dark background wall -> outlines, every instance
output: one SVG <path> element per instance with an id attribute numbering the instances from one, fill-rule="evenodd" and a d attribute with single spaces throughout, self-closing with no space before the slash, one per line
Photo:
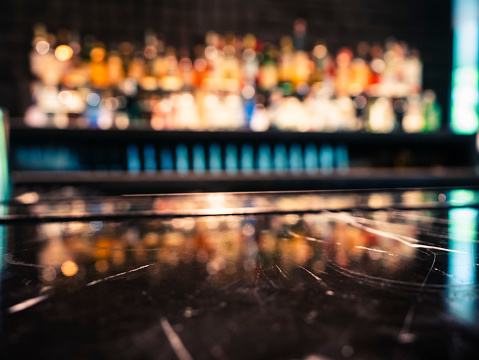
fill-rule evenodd
<path id="1" fill-rule="evenodd" d="M 145 29 L 150 28 L 163 35 L 168 45 L 192 47 L 195 43 L 203 42 L 204 34 L 209 30 L 242 34 L 251 32 L 265 40 L 277 42 L 282 35 L 291 33 L 294 19 L 301 16 L 308 21 L 308 40 L 310 47 L 318 40 L 326 41 L 333 50 L 345 45 L 354 46 L 362 40 L 383 42 L 388 37 L 404 40 L 420 51 L 424 64 L 424 87 L 436 90 L 440 102 L 446 110 L 449 105 L 450 74 L 452 58 L 452 34 L 450 16 L 451 0 L 229 0 L 15 0 L 1 1 L 0 10 L 0 106 L 6 106 L 13 116 L 21 116 L 29 101 L 28 88 L 30 79 L 27 55 L 31 48 L 32 28 L 37 21 L 45 23 L 49 31 L 55 32 L 60 28 L 77 29 L 82 35 L 90 34 L 107 43 L 120 40 L 142 41 Z"/>

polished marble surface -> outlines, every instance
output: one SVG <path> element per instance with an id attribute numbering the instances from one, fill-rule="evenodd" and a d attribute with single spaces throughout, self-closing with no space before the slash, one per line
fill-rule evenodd
<path id="1" fill-rule="evenodd" d="M 477 294 L 479 192 L 469 189 L 431 189 L 402 191 L 310 192 L 106 197 L 102 198 L 78 197 L 74 193 L 47 199 L 35 193 L 22 194 L 2 208 L 0 236 L 3 242 L 1 297 L 2 348 L 8 359 L 38 358 L 87 359 L 376 359 L 479 359 L 479 319 Z"/>

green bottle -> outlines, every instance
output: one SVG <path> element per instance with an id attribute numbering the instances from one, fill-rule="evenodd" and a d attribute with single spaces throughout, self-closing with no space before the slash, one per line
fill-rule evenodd
<path id="1" fill-rule="evenodd" d="M 433 90 L 426 90 L 423 94 L 423 104 L 422 108 L 423 112 L 423 116 L 425 121 L 424 128 L 424 132 L 431 132 L 439 130 L 441 126 L 441 109 L 440 105 L 436 101 L 436 96 Z"/>

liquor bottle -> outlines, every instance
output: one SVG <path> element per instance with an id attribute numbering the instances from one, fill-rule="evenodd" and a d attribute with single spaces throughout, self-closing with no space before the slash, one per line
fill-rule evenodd
<path id="1" fill-rule="evenodd" d="M 368 130 L 373 132 L 388 133 L 393 131 L 396 125 L 394 111 L 393 107 L 391 103 L 391 99 L 386 97 L 380 97 L 372 101 L 369 110 Z"/>
<path id="2" fill-rule="evenodd" d="M 342 48 L 339 52 L 336 58 L 336 65 L 337 65 L 335 77 L 335 92 L 337 97 L 349 96 L 349 88 L 351 81 L 351 71 L 352 51 L 347 48 Z"/>
<path id="3" fill-rule="evenodd" d="M 425 122 L 425 126 L 424 130 L 428 132 L 435 131 L 439 130 L 441 125 L 441 110 L 440 106 L 436 101 L 436 96 L 433 90 L 427 90 L 423 93 L 422 106 L 423 111 L 423 115 Z"/>
<path id="4" fill-rule="evenodd" d="M 233 130 L 243 128 L 245 125 L 245 117 L 244 106 L 241 98 L 236 92 L 232 92 L 225 97 L 224 101 L 227 111 L 227 116 L 224 121 L 225 123 L 224 127 L 230 130 Z"/>
<path id="5" fill-rule="evenodd" d="M 161 87 L 163 91 L 171 92 L 178 91 L 183 87 L 183 81 L 180 75 L 178 61 L 176 55 L 176 50 L 172 47 L 168 47 L 166 51 L 165 64 L 165 73 L 161 80 Z"/>
<path id="6" fill-rule="evenodd" d="M 225 45 L 223 49 L 224 57 L 221 68 L 221 76 L 224 82 L 223 88 L 227 91 L 234 92 L 238 92 L 241 84 L 240 80 L 241 74 L 240 64 L 238 58 L 234 55 L 236 55 L 236 50 L 234 44 L 234 36 L 228 33 L 225 38 Z"/>
<path id="7" fill-rule="evenodd" d="M 193 64 L 194 72 L 193 76 L 194 80 L 194 84 L 195 88 L 200 89 L 204 87 L 205 81 L 208 77 L 208 63 L 205 57 L 205 48 L 201 45 L 197 45 L 195 49 L 196 58 Z"/>
<path id="8" fill-rule="evenodd" d="M 164 42 L 160 39 L 157 38 L 155 43 L 156 55 L 152 62 L 152 71 L 155 77 L 157 78 L 158 84 L 161 87 L 163 75 L 164 77 L 167 73 L 167 67 L 165 57 L 165 49 Z"/>
<path id="9" fill-rule="evenodd" d="M 403 128 L 405 132 L 420 132 L 424 131 L 425 125 L 425 118 L 424 120 L 422 105 L 420 95 L 413 95 L 408 98 L 407 104 L 407 109 L 403 119 Z"/>
<path id="10" fill-rule="evenodd" d="M 254 131 L 265 131 L 269 129 L 270 125 L 270 118 L 268 112 L 268 111 L 264 106 L 263 104 L 256 104 L 254 107 L 251 118 L 250 124 L 250 128 Z"/>
<path id="11" fill-rule="evenodd" d="M 278 77 L 280 83 L 280 87 L 282 90 L 284 95 L 288 96 L 292 94 L 294 90 L 294 86 L 293 82 L 295 75 L 295 57 L 292 39 L 288 36 L 284 36 L 281 40 L 281 46 Z"/>
<path id="12" fill-rule="evenodd" d="M 316 83 L 312 85 L 310 94 L 306 98 L 304 101 L 305 108 L 308 113 L 311 120 L 311 131 L 323 131 L 328 130 L 328 125 L 331 109 L 331 97 L 334 90 L 332 86 L 326 82 L 322 82 L 320 83 Z"/>
<path id="13" fill-rule="evenodd" d="M 265 44 L 262 54 L 262 58 L 260 68 L 259 70 L 258 85 L 260 89 L 267 92 L 271 92 L 278 84 L 278 68 L 276 60 L 273 56 L 273 52 L 274 50 L 273 46 L 269 44 Z"/>
<path id="14" fill-rule="evenodd" d="M 350 96 L 355 97 L 364 92 L 367 88 L 369 84 L 371 75 L 368 65 L 364 59 L 358 57 L 353 60 L 351 64 L 351 81 L 349 87 L 349 92 Z"/>
<path id="15" fill-rule="evenodd" d="M 108 54 L 108 65 L 109 83 L 113 86 L 118 87 L 125 77 L 122 60 L 118 52 L 113 51 Z"/>
<path id="16" fill-rule="evenodd" d="M 198 130 L 200 125 L 200 121 L 198 115 L 197 108 L 195 103 L 195 99 L 191 93 L 185 92 L 184 93 L 172 95 L 172 103 L 174 108 L 173 117 L 173 123 L 174 128 L 179 129 L 183 129 Z"/>
<path id="17" fill-rule="evenodd" d="M 106 51 L 102 43 L 97 43 L 95 47 L 91 50 L 90 55 L 90 80 L 93 87 L 101 89 L 106 88 L 110 84 L 109 80 L 108 65 L 106 61 Z"/>
<path id="18" fill-rule="evenodd" d="M 158 86 L 155 70 L 155 62 L 158 52 L 157 46 L 159 42 L 156 35 L 154 31 L 148 30 L 145 33 L 145 42 L 143 50 L 143 55 L 145 63 L 145 69 L 143 78 L 139 81 L 142 88 L 148 91 L 155 91 Z"/>
<path id="19" fill-rule="evenodd" d="M 355 131 L 359 130 L 360 125 L 359 121 L 356 116 L 356 110 L 353 102 L 349 96 L 342 96 L 335 99 L 334 103 L 337 108 L 339 116 L 338 122 L 338 129 L 349 131 Z"/>
<path id="20" fill-rule="evenodd" d="M 405 81 L 408 87 L 408 92 L 411 94 L 418 94 L 422 89 L 422 64 L 417 51 L 415 50 L 410 50 L 406 59 L 405 60 L 404 69 L 404 73 Z"/>
<path id="21" fill-rule="evenodd" d="M 375 98 L 379 96 L 382 92 L 381 85 L 383 82 L 383 74 L 386 68 L 386 64 L 383 59 L 383 50 L 382 46 L 378 44 L 374 44 L 371 48 L 371 60 L 369 65 L 371 72 L 370 80 L 367 92 L 368 95 Z"/>
<path id="22" fill-rule="evenodd" d="M 253 85 L 258 81 L 259 69 L 259 60 L 255 50 L 256 46 L 256 39 L 253 35 L 247 34 L 243 39 L 244 49 L 242 55 L 243 63 L 242 75 L 245 83 Z"/>

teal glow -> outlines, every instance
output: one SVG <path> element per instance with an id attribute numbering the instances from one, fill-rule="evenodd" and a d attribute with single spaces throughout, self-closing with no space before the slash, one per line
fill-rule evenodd
<path id="1" fill-rule="evenodd" d="M 305 168 L 308 173 L 315 173 L 318 169 L 318 151 L 316 145 L 312 143 L 306 145 L 305 150 Z"/>
<path id="2" fill-rule="evenodd" d="M 161 153 L 161 170 L 164 172 L 169 172 L 173 171 L 173 158 L 171 150 L 167 148 L 162 148 Z"/>
<path id="3" fill-rule="evenodd" d="M 156 172 L 157 168 L 156 155 L 156 151 L 153 145 L 149 144 L 144 146 L 144 167 L 146 172 Z"/>
<path id="4" fill-rule="evenodd" d="M 349 158 L 347 146 L 345 144 L 341 144 L 337 146 L 336 151 L 336 167 L 337 167 L 339 171 L 344 172 L 348 171 L 349 167 Z"/>
<path id="5" fill-rule="evenodd" d="M 452 80 L 451 103 L 451 128 L 453 132 L 460 134 L 471 134 L 476 132 L 479 128 L 478 105 L 479 96 L 478 87 L 478 62 L 479 20 L 479 0 L 453 0 L 453 63 Z"/>
<path id="6" fill-rule="evenodd" d="M 322 145 L 319 151 L 319 160 L 321 171 L 324 174 L 328 174 L 332 172 L 333 171 L 334 161 L 333 149 L 330 144 L 326 144 Z"/>
<path id="7" fill-rule="evenodd" d="M 449 285 L 447 289 L 448 308 L 452 315 L 453 315 L 461 321 L 474 321 L 476 313 L 476 299 L 475 295 L 476 281 L 476 269 L 477 241 L 477 232 L 478 210 L 470 208 L 449 209 L 449 249 L 456 252 L 448 252 L 448 271 L 447 284 Z M 475 296 L 468 296 L 471 294 Z"/>
<path id="8" fill-rule="evenodd" d="M 4 117 L 4 113 L 0 108 L 0 201 L 3 201 L 7 199 L 9 194 L 9 183 L 8 164 L 7 143 L 5 130 Z"/>
<path id="9" fill-rule="evenodd" d="M 456 206 L 460 206 L 469 205 L 474 202 L 476 197 L 474 191 L 465 189 L 453 189 L 455 190 L 451 190 L 449 194 L 450 204 Z"/>
<path id="10" fill-rule="evenodd" d="M 186 145 L 184 144 L 179 144 L 176 148 L 176 169 L 178 173 L 183 174 L 187 173 L 189 169 L 188 150 Z"/>
<path id="11" fill-rule="evenodd" d="M 286 147 L 284 144 L 280 143 L 275 145 L 274 150 L 274 159 L 273 159 L 275 171 L 279 173 L 285 172 L 288 166 L 287 153 Z"/>
<path id="12" fill-rule="evenodd" d="M 258 170 L 262 173 L 267 173 L 271 170 L 272 166 L 272 158 L 270 146 L 267 144 L 261 144 L 258 151 Z"/>
<path id="13" fill-rule="evenodd" d="M 205 172 L 206 165 L 205 162 L 205 154 L 203 145 L 197 144 L 193 146 L 193 169 L 195 173 L 199 173 L 201 174 Z"/>
<path id="14" fill-rule="evenodd" d="M 0 273 L 3 269 L 3 265 L 4 266 L 3 262 L 4 260 L 4 256 L 6 253 L 6 226 L 4 225 L 0 225 Z M 3 208 L 0 212 L 3 216 Z M 1 288 L 1 283 L 0 286 Z"/>
<path id="15" fill-rule="evenodd" d="M 241 168 L 244 173 L 249 173 L 253 172 L 254 166 L 254 151 L 252 145 L 248 144 L 244 144 L 242 147 L 241 152 Z"/>
<path id="16" fill-rule="evenodd" d="M 293 143 L 290 148 L 290 171 L 294 173 L 298 173 L 302 171 L 303 167 L 303 159 L 302 150 L 300 144 L 296 143 Z"/>
<path id="17" fill-rule="evenodd" d="M 137 146 L 135 145 L 129 145 L 127 148 L 127 162 L 128 172 L 131 173 L 136 173 L 140 172 L 141 166 L 140 160 L 139 157 L 139 151 Z"/>
<path id="18" fill-rule="evenodd" d="M 209 166 L 210 172 L 215 173 L 220 173 L 222 169 L 221 152 L 221 148 L 219 144 L 214 143 L 210 145 L 209 150 Z"/>
<path id="19" fill-rule="evenodd" d="M 237 149 L 236 145 L 232 144 L 228 144 L 227 146 L 226 144 L 225 155 L 225 169 L 227 173 L 232 174 L 236 173 L 238 170 L 238 164 Z"/>

